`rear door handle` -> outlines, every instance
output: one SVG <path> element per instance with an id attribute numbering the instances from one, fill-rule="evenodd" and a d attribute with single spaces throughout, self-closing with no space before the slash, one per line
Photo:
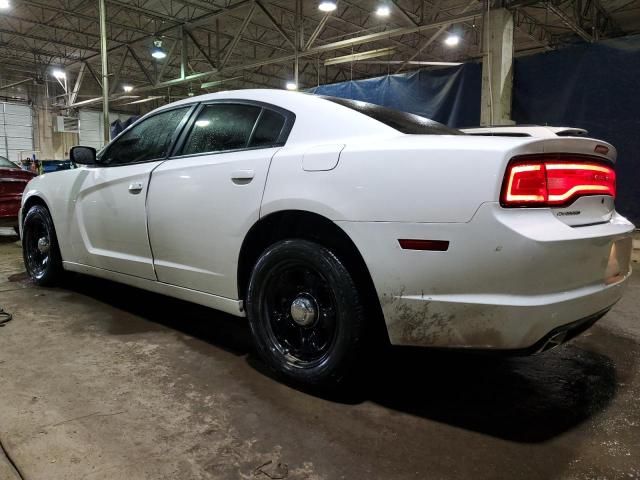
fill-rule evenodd
<path id="1" fill-rule="evenodd" d="M 231 177 L 232 181 L 237 184 L 246 184 L 252 181 L 255 176 L 255 171 L 250 169 L 245 170 L 239 170 L 232 172 Z"/>
<path id="2" fill-rule="evenodd" d="M 134 182 L 129 185 L 128 189 L 131 194 L 138 194 L 142 191 L 143 187 L 143 183 L 141 182 Z"/>

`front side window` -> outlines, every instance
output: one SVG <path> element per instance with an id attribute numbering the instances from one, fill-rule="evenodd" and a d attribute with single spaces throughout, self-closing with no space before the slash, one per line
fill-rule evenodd
<path id="1" fill-rule="evenodd" d="M 126 132 L 100 154 L 99 160 L 101 164 L 110 165 L 118 165 L 138 163 L 166 157 L 168 153 L 174 133 L 190 107 L 183 107 L 160 113 L 144 120 Z"/>

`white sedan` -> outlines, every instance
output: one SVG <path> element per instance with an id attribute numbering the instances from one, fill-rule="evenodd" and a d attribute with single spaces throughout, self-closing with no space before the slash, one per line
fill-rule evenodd
<path id="1" fill-rule="evenodd" d="M 26 270 L 37 284 L 53 284 L 65 270 L 97 276 L 194 302 L 248 318 L 257 349 L 266 364 L 289 380 L 318 385 L 333 385 L 352 372 L 368 341 L 379 335 L 394 344 L 532 353 L 555 346 L 589 327 L 619 300 L 629 273 L 633 225 L 614 210 L 616 149 L 601 140 L 567 137 L 542 138 L 467 135 L 424 118 L 362 102 L 276 90 L 243 90 L 204 95 L 164 106 L 143 117 L 98 153 L 89 147 L 74 147 L 71 157 L 81 168 L 39 176 L 29 183 L 22 199 L 21 222 Z"/>

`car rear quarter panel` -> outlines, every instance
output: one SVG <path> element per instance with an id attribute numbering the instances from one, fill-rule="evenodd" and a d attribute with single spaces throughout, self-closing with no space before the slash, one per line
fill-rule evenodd
<path id="1" fill-rule="evenodd" d="M 262 214 L 291 209 L 312 211 L 335 221 L 426 222 L 452 223 L 469 221 L 482 202 L 497 200 L 504 170 L 509 159 L 516 154 L 543 152 L 543 143 L 528 139 L 498 138 L 482 138 L 467 136 L 438 136 L 396 135 L 381 139 L 362 138 L 347 140 L 334 169 L 319 171 L 306 171 L 303 167 L 303 158 L 308 151 L 318 146 L 302 145 L 285 147 L 273 158 L 263 201 Z"/>

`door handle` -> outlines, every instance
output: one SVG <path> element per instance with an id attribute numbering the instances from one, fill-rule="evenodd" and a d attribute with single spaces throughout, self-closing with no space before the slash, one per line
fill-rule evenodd
<path id="1" fill-rule="evenodd" d="M 134 182 L 129 185 L 128 189 L 131 194 L 138 194 L 142 191 L 143 187 L 143 183 L 141 182 Z"/>
<path id="2" fill-rule="evenodd" d="M 251 182 L 255 175 L 255 171 L 250 169 L 245 170 L 239 170 L 232 172 L 231 177 L 232 181 L 237 184 L 242 185 L 247 184 Z"/>

